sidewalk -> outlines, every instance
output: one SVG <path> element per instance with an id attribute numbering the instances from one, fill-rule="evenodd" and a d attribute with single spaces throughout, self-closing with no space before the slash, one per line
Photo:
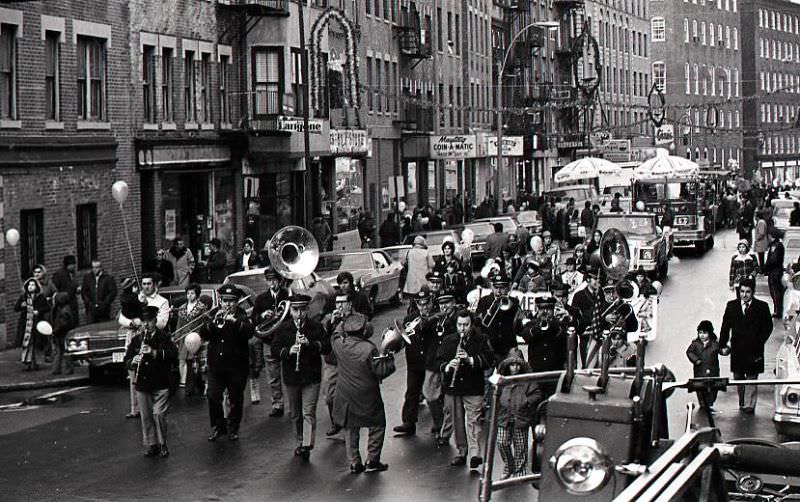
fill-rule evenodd
<path id="1" fill-rule="evenodd" d="M 76 366 L 72 375 L 63 374 L 57 375 L 52 375 L 52 364 L 42 360 L 39 364 L 41 368 L 37 371 L 22 371 L 24 366 L 20 361 L 20 348 L 0 350 L 0 393 L 21 390 L 35 389 L 86 384 L 89 380 L 88 366 Z"/>

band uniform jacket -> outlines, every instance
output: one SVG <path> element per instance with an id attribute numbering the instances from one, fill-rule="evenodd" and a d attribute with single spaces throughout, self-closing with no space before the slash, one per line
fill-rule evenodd
<path id="1" fill-rule="evenodd" d="M 248 341 L 253 335 L 253 324 L 243 309 L 237 307 L 234 315 L 236 320 L 225 322 L 221 328 L 214 323 L 213 319 L 209 319 L 201 329 L 199 333 L 202 339 L 208 341 L 207 352 L 207 359 L 209 371 L 248 371 L 249 357 Z"/>
<path id="2" fill-rule="evenodd" d="M 347 336 L 340 330 L 333 335 L 331 346 L 338 362 L 338 373 L 333 404 L 332 420 L 337 425 L 349 428 L 386 426 L 385 413 L 380 390 L 380 382 L 395 371 L 394 358 L 378 358 L 379 352 L 376 346 L 369 340 L 356 336 Z"/>
<path id="3" fill-rule="evenodd" d="M 330 337 L 326 336 L 322 326 L 319 322 L 307 319 L 299 329 L 300 333 L 306 336 L 310 344 L 303 345 L 300 351 L 299 371 L 295 371 L 297 364 L 297 354 L 290 354 L 290 349 L 295 343 L 298 329 L 292 319 L 288 318 L 277 328 L 271 348 L 272 355 L 281 359 L 282 373 L 283 382 L 287 385 L 304 385 L 320 383 L 322 375 L 322 356 L 331 352 Z"/>
<path id="4" fill-rule="evenodd" d="M 764 346 L 771 334 L 773 326 L 769 305 L 761 300 L 753 298 L 746 314 L 742 311 L 742 302 L 737 299 L 730 300 L 727 304 L 723 317 L 719 341 L 720 347 L 727 347 L 730 341 L 731 371 L 735 373 L 764 373 Z"/>
<path id="5" fill-rule="evenodd" d="M 430 338 L 431 334 L 431 323 L 421 320 L 414 329 L 414 333 L 411 337 L 411 344 L 404 344 L 407 369 L 410 371 L 424 371 L 426 364 L 426 353 L 427 349 L 426 340 Z M 402 322 L 404 327 L 418 318 L 419 314 L 415 312 L 406 316 Z"/>
<path id="6" fill-rule="evenodd" d="M 484 371 L 494 366 L 494 354 L 487 338 L 482 332 L 473 327 L 463 340 L 457 331 L 453 330 L 444 339 L 438 350 L 436 359 L 439 370 L 442 374 L 442 388 L 445 394 L 454 395 L 463 395 L 482 396 L 485 391 L 485 380 Z M 473 357 L 473 365 L 466 361 L 461 361 L 454 378 L 453 371 L 446 369 L 447 364 L 455 357 L 459 344 L 461 344 L 469 357 Z"/>
<path id="7" fill-rule="evenodd" d="M 255 300 L 251 318 L 254 328 L 266 319 L 262 314 L 269 310 L 275 311 L 277 308 L 279 303 L 289 299 L 289 293 L 287 289 L 281 286 L 274 296 L 271 290 L 268 290 L 258 295 Z M 271 336 L 270 339 L 262 340 L 266 343 L 271 343 Z"/>
<path id="8" fill-rule="evenodd" d="M 425 370 L 439 372 L 439 366 L 437 362 L 437 355 L 441 344 L 449 333 L 456 331 L 456 322 L 455 313 L 452 313 L 448 316 L 438 315 L 421 323 L 422 328 L 422 333 L 425 345 Z"/>
<path id="9" fill-rule="evenodd" d="M 567 339 L 558 321 L 553 318 L 549 323 L 548 329 L 542 330 L 540 324 L 540 318 L 536 317 L 524 327 L 521 336 L 528 344 L 528 362 L 534 372 L 561 370 L 565 368 L 567 356 Z"/>
<path id="10" fill-rule="evenodd" d="M 178 358 L 178 350 L 168 334 L 164 330 L 155 329 L 152 333 L 145 335 L 141 332 L 136 334 L 128 345 L 123 361 L 126 367 L 137 372 L 135 382 L 136 391 L 149 392 L 170 388 L 172 384 L 171 373 L 177 366 Z M 151 347 L 151 353 L 143 355 L 139 364 L 133 364 L 133 358 L 140 353 L 143 338 L 147 339 L 145 343 Z"/>
<path id="11" fill-rule="evenodd" d="M 490 309 L 495 300 L 494 294 L 483 297 L 479 300 L 476 312 L 476 318 L 481 320 L 481 329 L 485 331 L 488 335 L 489 341 L 495 355 L 495 362 L 498 363 L 506 358 L 511 348 L 517 347 L 516 335 L 514 329 L 516 316 L 519 310 L 519 302 L 516 298 L 508 297 L 508 299 L 511 303 L 511 308 L 507 310 L 498 309 L 495 317 L 489 326 L 483 324 L 484 317 Z"/>

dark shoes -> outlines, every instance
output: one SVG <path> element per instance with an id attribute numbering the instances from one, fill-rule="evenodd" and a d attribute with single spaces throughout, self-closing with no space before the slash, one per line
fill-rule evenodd
<path id="1" fill-rule="evenodd" d="M 435 442 L 436 440 L 436 446 L 439 447 L 443 447 L 448 445 L 449 443 L 449 437 L 439 436 L 437 436 Z"/>
<path id="2" fill-rule="evenodd" d="M 365 472 L 369 473 L 374 472 L 382 472 L 388 470 L 388 465 L 380 462 L 381 461 L 368 461 L 365 466 Z"/>
<path id="3" fill-rule="evenodd" d="M 755 411 L 756 410 L 752 407 L 743 407 L 739 409 L 745 414 L 754 415 Z"/>
<path id="4" fill-rule="evenodd" d="M 462 466 L 466 465 L 466 457 L 464 456 L 460 456 L 460 455 L 455 457 L 451 460 L 450 465 L 455 466 Z"/>
<path id="5" fill-rule="evenodd" d="M 393 431 L 401 435 L 405 436 L 414 435 L 416 431 L 416 427 L 415 424 L 407 424 L 406 423 L 393 427 Z"/>
<path id="6" fill-rule="evenodd" d="M 140 413 L 138 412 L 132 412 L 125 415 L 126 420 L 127 419 L 131 419 L 138 418 L 140 417 Z"/>
<path id="7" fill-rule="evenodd" d="M 169 456 L 169 452 L 168 448 L 166 444 L 162 444 L 160 447 L 160 455 L 163 459 L 164 458 Z"/>
<path id="8" fill-rule="evenodd" d="M 350 472 L 353 474 L 358 474 L 364 472 L 365 468 L 364 464 L 360 462 L 353 464 L 350 465 Z"/>
<path id="9" fill-rule="evenodd" d="M 473 456 L 470 458 L 469 467 L 471 469 L 476 469 L 480 467 L 483 462 L 483 461 L 482 457 L 478 456 Z"/>
<path id="10" fill-rule="evenodd" d="M 239 438 L 238 432 L 230 432 L 228 436 L 228 439 L 231 441 L 237 441 Z"/>
<path id="11" fill-rule="evenodd" d="M 271 412 L 269 413 L 269 417 L 275 418 L 276 417 L 282 417 L 284 414 L 284 410 L 281 408 L 273 408 Z"/>
<path id="12" fill-rule="evenodd" d="M 342 427 L 332 423 L 331 428 L 324 434 L 328 437 L 336 436 L 342 429 Z"/>
<path id="13" fill-rule="evenodd" d="M 216 428 L 214 428 L 210 436 L 207 437 L 208 441 L 213 442 L 215 441 L 223 435 L 227 433 L 225 432 L 227 431 Z"/>
<path id="14" fill-rule="evenodd" d="M 294 454 L 295 456 L 299 456 L 303 461 L 308 462 L 310 458 L 310 447 L 304 446 L 300 446 L 295 449 Z"/>
<path id="15" fill-rule="evenodd" d="M 147 457 L 153 457 L 158 455 L 160 451 L 160 448 L 156 445 L 152 445 L 145 451 L 144 456 Z"/>

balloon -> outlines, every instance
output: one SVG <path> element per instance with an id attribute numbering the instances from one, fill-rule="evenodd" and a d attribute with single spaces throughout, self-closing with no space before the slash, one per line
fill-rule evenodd
<path id="1" fill-rule="evenodd" d="M 474 240 L 474 233 L 471 229 L 467 228 L 462 231 L 461 236 L 462 240 L 465 244 L 470 245 Z"/>
<path id="2" fill-rule="evenodd" d="M 659 281 L 653 281 L 651 284 L 656 291 L 657 295 L 660 295 L 663 289 L 663 284 Z"/>
<path id="3" fill-rule="evenodd" d="M 400 201 L 398 204 L 398 208 L 400 212 L 404 212 L 406 209 L 406 204 L 404 201 Z"/>
<path id="4" fill-rule="evenodd" d="M 125 202 L 128 196 L 129 192 L 128 184 L 124 181 L 116 181 L 112 186 L 112 196 L 114 200 L 121 204 Z"/>
<path id="5" fill-rule="evenodd" d="M 15 246 L 18 244 L 20 237 L 18 230 L 12 228 L 7 230 L 5 236 L 6 240 L 11 247 Z"/>
<path id="6" fill-rule="evenodd" d="M 52 335 L 53 331 L 52 325 L 48 322 L 43 320 L 36 323 L 36 329 L 41 335 L 48 336 Z"/>
<path id="7" fill-rule="evenodd" d="M 202 344 L 202 340 L 199 334 L 195 332 L 191 332 L 185 337 L 184 342 L 186 348 L 190 355 L 196 354 Z"/>
<path id="8" fill-rule="evenodd" d="M 635 206 L 638 212 L 639 211 L 645 211 L 646 207 L 644 202 L 640 200 L 638 201 L 637 201 Z"/>

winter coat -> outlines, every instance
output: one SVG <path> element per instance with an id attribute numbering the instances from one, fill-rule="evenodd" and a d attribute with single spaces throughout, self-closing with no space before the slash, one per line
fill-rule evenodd
<path id="1" fill-rule="evenodd" d="M 276 330 L 271 347 L 273 356 L 281 359 L 283 381 L 285 385 L 297 385 L 320 384 L 322 375 L 322 356 L 331 352 L 330 339 L 326 335 L 322 326 L 319 322 L 307 319 L 299 330 L 308 339 L 309 344 L 302 346 L 299 357 L 299 371 L 296 372 L 298 356 L 290 352 L 291 347 L 295 344 L 297 329 L 292 318 L 287 318 Z"/>
<path id="2" fill-rule="evenodd" d="M 226 277 L 227 267 L 227 257 L 224 251 L 215 251 L 210 254 L 206 263 L 206 269 L 207 279 L 209 283 L 216 284 L 222 283 Z"/>
<path id="3" fill-rule="evenodd" d="M 333 335 L 331 345 L 338 364 L 338 374 L 333 402 L 332 421 L 342 427 L 352 428 L 386 426 L 385 413 L 380 390 L 380 382 L 395 371 L 394 358 L 377 358 L 379 351 L 370 340 L 338 332 Z"/>
<path id="4" fill-rule="evenodd" d="M 404 267 L 406 271 L 405 276 L 405 281 L 403 287 L 403 293 L 412 295 L 418 293 L 423 286 L 427 284 L 426 274 L 433 269 L 435 264 L 433 258 L 428 250 L 424 247 L 414 246 L 407 254 L 403 262 Z"/>
<path id="5" fill-rule="evenodd" d="M 709 339 L 709 343 L 705 344 L 698 338 L 695 338 L 687 349 L 686 353 L 689 360 L 693 365 L 693 373 L 695 377 L 714 377 L 720 375 L 719 357 L 720 345 L 715 339 Z"/>
<path id="6" fill-rule="evenodd" d="M 736 253 L 731 259 L 729 275 L 729 287 L 739 284 L 743 278 L 751 278 L 755 279 L 756 269 L 758 265 L 757 259 L 754 255 L 750 253 L 743 255 Z"/>
<path id="7" fill-rule="evenodd" d="M 728 301 L 723 317 L 719 343 L 720 347 L 726 347 L 730 341 L 731 371 L 735 373 L 764 373 L 764 347 L 772 332 L 773 325 L 769 307 L 766 302 L 753 297 L 746 316 L 743 312 L 740 300 L 735 299 Z"/>
<path id="8" fill-rule="evenodd" d="M 133 364 L 133 358 L 140 353 L 143 342 L 141 333 L 137 334 L 128 345 L 123 361 L 126 367 L 137 372 L 135 383 L 136 390 L 144 392 L 150 392 L 169 388 L 173 385 L 172 372 L 177 365 L 178 355 L 177 349 L 168 334 L 161 330 L 155 330 L 149 337 L 147 343 L 152 349 L 150 353 L 143 355 L 139 364 Z"/>
<path id="9" fill-rule="evenodd" d="M 754 231 L 754 237 L 753 250 L 757 253 L 761 253 L 766 252 L 769 245 L 769 238 L 767 234 L 767 223 L 763 218 L 759 218 L 755 226 Z"/>
<path id="10" fill-rule="evenodd" d="M 188 285 L 195 266 L 195 260 L 193 254 L 188 248 L 184 248 L 182 253 L 173 247 L 166 254 L 166 258 L 172 263 L 175 277 L 174 278 L 174 284 L 183 287 Z"/>
<path id="11" fill-rule="evenodd" d="M 202 339 L 208 341 L 207 356 L 209 372 L 222 372 L 245 371 L 248 367 L 248 340 L 253 336 L 253 326 L 243 309 L 237 308 L 234 315 L 236 320 L 227 322 L 220 328 L 212 320 L 208 320 L 199 332 Z"/>
<path id="12" fill-rule="evenodd" d="M 507 427 L 513 424 L 516 428 L 525 428 L 531 425 L 536 418 L 536 414 L 539 403 L 543 400 L 544 394 L 535 382 L 522 382 L 504 386 L 499 397 L 499 406 L 497 411 L 498 425 Z M 522 366 L 520 373 L 530 373 L 531 369 L 526 361 L 514 357 L 509 357 L 499 364 L 498 371 L 501 375 L 507 376 L 510 363 L 519 362 Z"/>
<path id="13" fill-rule="evenodd" d="M 762 272 L 769 277 L 775 279 L 780 280 L 783 274 L 784 270 L 785 247 L 781 241 L 776 238 L 769 246 L 767 250 L 767 254 L 765 258 L 765 262 L 762 268 Z"/>
<path id="14" fill-rule="evenodd" d="M 517 347 L 517 341 L 514 332 L 515 320 L 520 308 L 520 303 L 517 298 L 509 297 L 508 299 L 511 305 L 509 309 L 505 310 L 500 309 L 495 306 L 497 312 L 494 319 L 485 331 L 495 355 L 494 363 L 498 363 L 506 357 L 510 349 Z M 495 296 L 493 294 L 482 297 L 479 301 L 476 310 L 476 319 L 483 319 L 492 307 L 495 301 Z M 488 317 L 486 321 L 492 321 Z"/>
<path id="15" fill-rule="evenodd" d="M 485 389 L 485 380 L 484 371 L 492 367 L 494 356 L 487 337 L 473 327 L 472 331 L 462 342 L 461 337 L 457 332 L 452 332 L 444 338 L 438 350 L 437 357 L 437 364 L 442 375 L 442 384 L 444 393 L 450 395 L 483 396 Z M 453 371 L 446 368 L 449 362 L 455 357 L 458 347 L 461 342 L 468 356 L 473 359 L 472 364 L 463 360 L 457 370 L 454 378 Z"/>
<path id="16" fill-rule="evenodd" d="M 15 342 L 15 346 L 21 346 L 25 333 L 27 317 L 27 307 L 26 305 L 27 293 L 23 293 L 18 299 L 15 305 L 15 311 L 20 312 L 19 320 Z M 50 309 L 49 303 L 43 295 L 36 293 L 33 298 L 33 309 L 39 312 L 33 317 L 32 330 L 36 332 L 37 323 L 48 318 L 47 315 Z"/>

